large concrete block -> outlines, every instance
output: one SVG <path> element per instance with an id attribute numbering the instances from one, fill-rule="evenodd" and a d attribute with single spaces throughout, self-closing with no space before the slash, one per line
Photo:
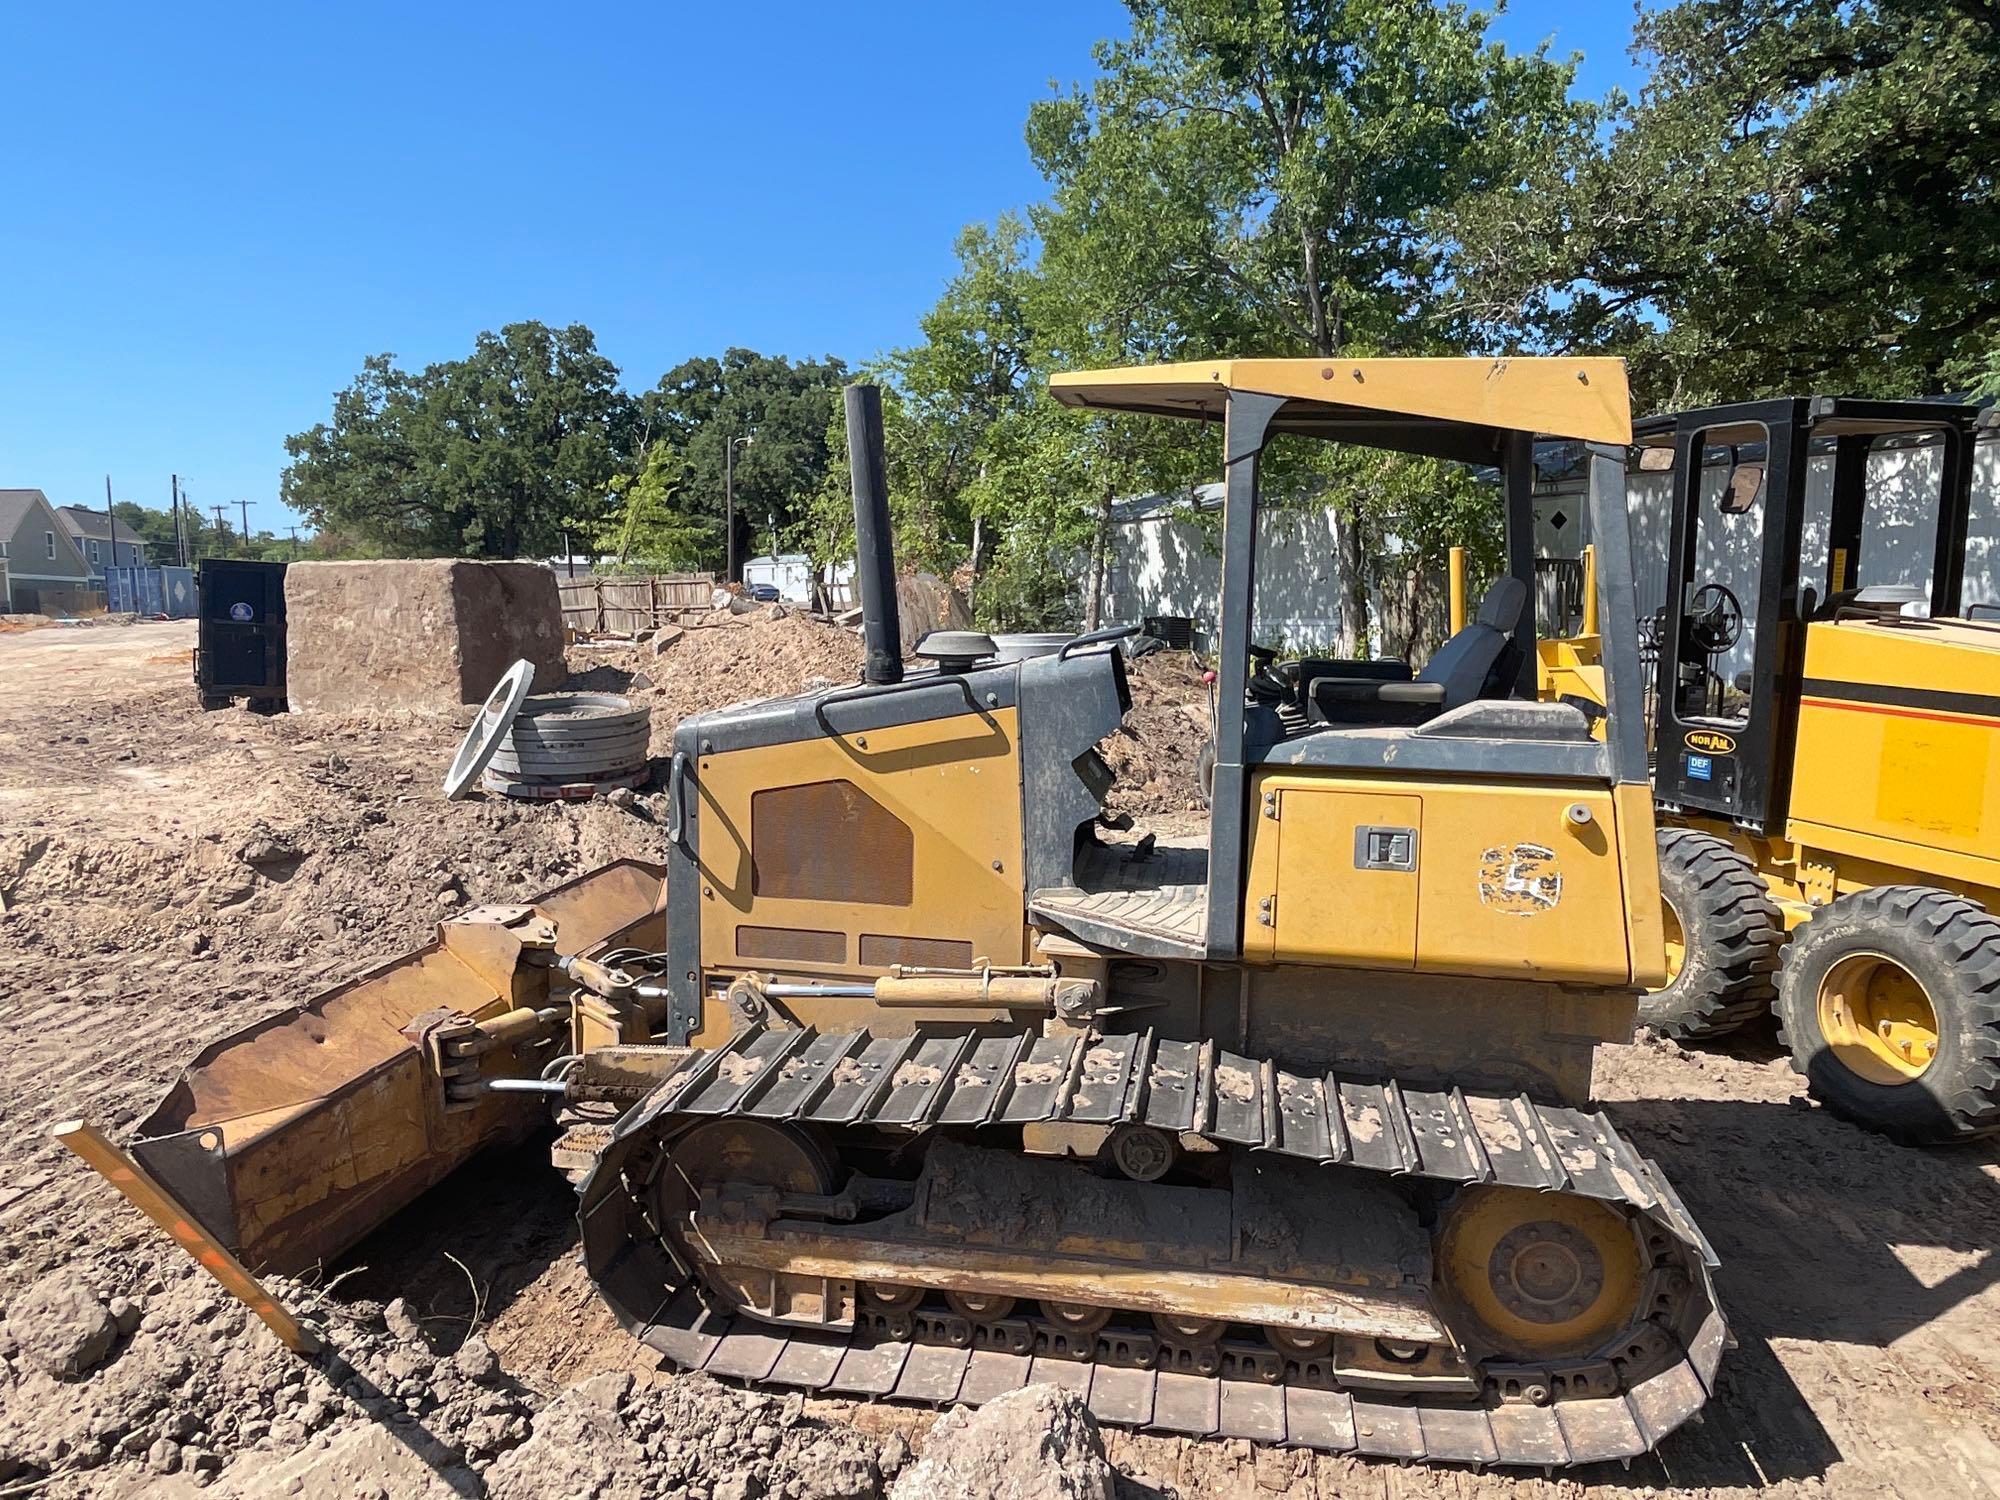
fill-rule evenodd
<path id="1" fill-rule="evenodd" d="M 287 690 L 291 709 L 312 712 L 447 712 L 462 704 L 482 702 L 511 662 L 523 657 L 535 663 L 535 692 L 562 687 L 564 634 L 556 579 L 550 570 L 536 564 L 447 560 L 292 563 L 286 572 Z"/>

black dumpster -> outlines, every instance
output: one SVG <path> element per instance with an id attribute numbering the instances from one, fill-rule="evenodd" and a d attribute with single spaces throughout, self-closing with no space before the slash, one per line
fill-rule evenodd
<path id="1" fill-rule="evenodd" d="M 247 699 L 254 706 L 283 710 L 286 703 L 286 628 L 284 591 L 285 563 L 212 558 L 199 561 L 196 571 L 198 640 L 193 671 L 202 709 L 226 708 L 234 699 Z"/>

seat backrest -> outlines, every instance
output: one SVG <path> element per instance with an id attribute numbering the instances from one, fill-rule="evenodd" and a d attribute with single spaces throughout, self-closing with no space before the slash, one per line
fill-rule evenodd
<path id="1" fill-rule="evenodd" d="M 1506 647 L 1527 599 L 1527 588 L 1518 578 L 1503 576 L 1488 589 L 1473 620 L 1439 647 L 1416 679 L 1445 686 L 1444 709 L 1452 709 L 1478 699 Z"/>
<path id="2" fill-rule="evenodd" d="M 1483 596 L 1475 617 L 1475 623 L 1487 625 L 1505 635 L 1510 635 L 1518 624 L 1528 596 L 1527 584 L 1512 575 L 1504 575 L 1494 581 Z"/>

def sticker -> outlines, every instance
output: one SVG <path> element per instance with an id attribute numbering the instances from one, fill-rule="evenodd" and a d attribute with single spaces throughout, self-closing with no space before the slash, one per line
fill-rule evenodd
<path id="1" fill-rule="evenodd" d="M 1518 843 L 1511 846 L 1489 848 L 1482 854 L 1479 878 L 1479 896 L 1482 903 L 1506 915 L 1535 916 L 1554 909 L 1562 898 L 1563 876 L 1554 851 L 1546 846 L 1533 843 Z"/>

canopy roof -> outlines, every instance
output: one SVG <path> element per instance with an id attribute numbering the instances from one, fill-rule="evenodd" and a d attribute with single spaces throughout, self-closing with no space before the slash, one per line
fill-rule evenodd
<path id="1" fill-rule="evenodd" d="M 1474 358 L 1316 359 L 1215 360 L 1059 374 L 1051 378 L 1051 394 L 1070 407 L 1221 421 L 1230 391 L 1279 396 L 1288 403 L 1271 428 L 1475 461 L 1490 455 L 1500 434 L 1523 433 L 1623 445 L 1633 439 L 1624 360 L 1604 358 Z"/>

